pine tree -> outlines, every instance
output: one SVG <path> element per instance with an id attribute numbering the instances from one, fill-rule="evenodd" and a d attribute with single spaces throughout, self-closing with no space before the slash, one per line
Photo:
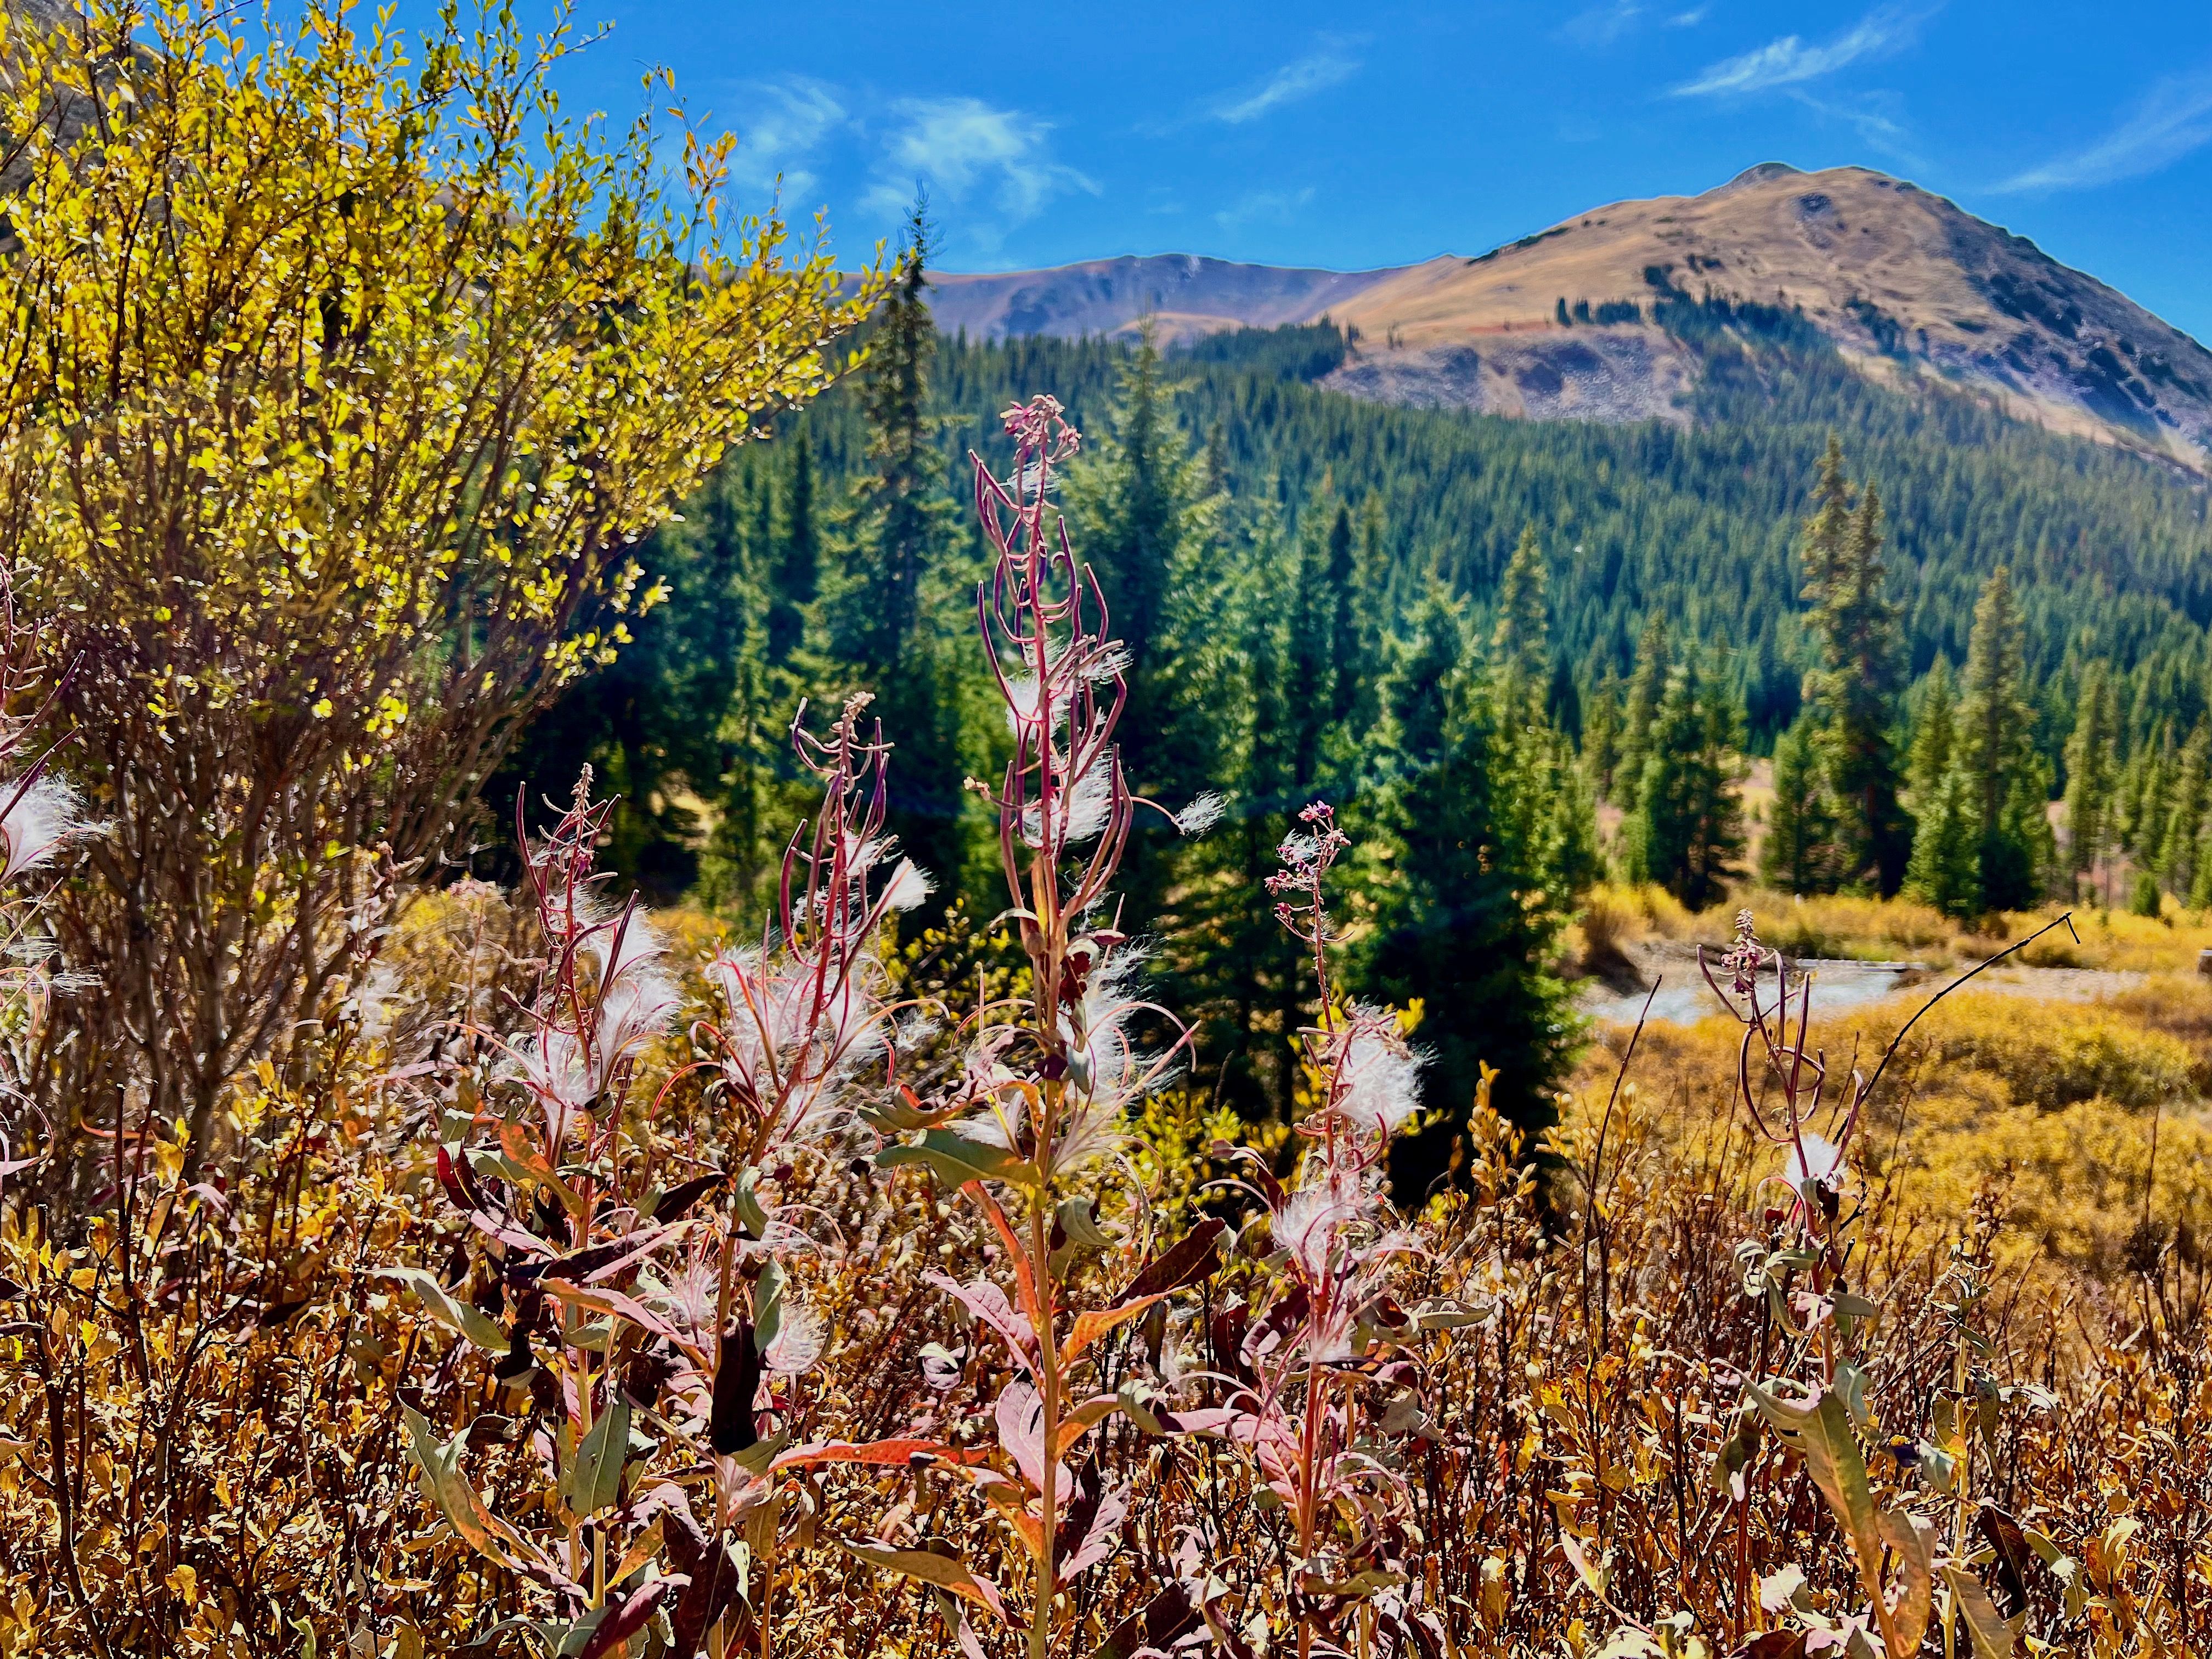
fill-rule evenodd
<path id="1" fill-rule="evenodd" d="M 1619 760 L 1615 771 L 1615 803 L 1625 810 L 1633 810 L 1636 791 L 1641 781 L 1651 728 L 1668 683 L 1669 659 L 1666 629 L 1656 615 L 1645 622 L 1629 682 L 1621 728 Z"/>
<path id="2" fill-rule="evenodd" d="M 1773 760 L 1773 798 L 1759 859 L 1760 878 L 1772 887 L 1797 896 L 1826 891 L 1832 888 L 1833 829 L 1821 767 L 1821 746 L 1815 716 L 1807 709 L 1777 741 Z"/>
<path id="3" fill-rule="evenodd" d="M 1191 745 L 1228 801 L 1228 820 L 1197 842 L 1172 842 L 1153 863 L 1162 879 L 1133 894 L 1126 909 L 1162 940 L 1152 975 L 1158 999 L 1191 1024 L 1197 1065 L 1237 1110 L 1255 1117 L 1289 1109 L 1285 1010 L 1295 1030 L 1309 980 L 1295 944 L 1266 905 L 1251 899 L 1277 866 L 1276 850 L 1304 797 L 1294 779 L 1299 724 L 1312 719 L 1311 702 L 1290 673 L 1287 610 L 1270 585 L 1291 554 L 1270 491 L 1259 492 L 1241 537 L 1207 566 L 1179 601 L 1195 614 L 1173 622 L 1175 638 L 1201 641 L 1203 649 L 1180 642 L 1172 654 L 1177 697 L 1197 704 L 1203 719 L 1191 720 Z"/>
<path id="4" fill-rule="evenodd" d="M 2020 783 L 2031 769 L 2033 710 L 2024 695 L 2025 634 L 2006 567 L 1999 566 L 1986 580 L 1977 604 L 1959 716 L 1957 759 L 1972 790 L 1980 852 L 1981 901 L 1990 909 L 2027 908 L 2039 896 L 2039 850 L 2042 835 L 2014 798 Z M 2036 803 L 2035 823 L 2043 822 L 2040 803 Z"/>
<path id="5" fill-rule="evenodd" d="M 888 778 L 886 823 L 903 848 L 937 884 L 932 900 L 915 918 L 922 924 L 942 914 L 958 890 L 968 854 L 969 801 L 960 783 L 964 775 L 960 665 L 969 660 L 966 607 L 937 602 L 957 537 L 957 509 L 946 490 L 931 403 L 931 370 L 939 343 L 927 302 L 927 225 L 919 206 L 911 214 L 893 285 L 877 320 L 860 400 L 867 422 L 869 467 L 839 520 L 842 569 L 831 635 L 838 657 L 875 696 L 874 713 L 897 755 Z"/>
<path id="6" fill-rule="evenodd" d="M 1957 919 L 1977 916 L 1983 909 L 1981 841 L 1974 781 L 1964 767 L 1954 765 L 1946 772 L 1922 810 L 1904 889 L 1905 895 Z"/>
<path id="7" fill-rule="evenodd" d="M 1324 590 L 1333 606 L 1329 648 L 1331 675 L 1329 710 L 1332 721 L 1341 722 L 1349 716 L 1365 665 L 1354 532 L 1349 505 L 1340 501 L 1328 535 Z"/>
<path id="8" fill-rule="evenodd" d="M 1192 716 L 1188 678 L 1179 673 L 1179 614 L 1191 630 L 1210 630 L 1219 619 L 1196 614 L 1215 595 L 1206 573 L 1217 538 L 1217 493 L 1208 487 L 1205 464 L 1182 439 L 1159 371 L 1159 349 L 1149 325 L 1119 372 L 1119 393 L 1109 433 L 1084 446 L 1087 454 L 1066 472 L 1066 510 L 1082 555 L 1097 572 L 1113 619 L 1113 634 L 1128 652 L 1128 702 L 1119 726 L 1121 761 L 1141 793 L 1185 797 L 1211 782 L 1206 775 L 1189 776 L 1193 745 L 1176 750 L 1176 727 Z M 1133 891 L 1160 874 L 1143 868 L 1159 853 L 1159 826 L 1143 825 L 1131 875 Z M 1328 708 L 1328 685 L 1309 690 Z"/>
<path id="9" fill-rule="evenodd" d="M 2179 752 L 2167 801 L 2166 823 L 2156 868 L 2167 890 L 2187 900 L 2197 886 L 2198 851 L 2204 830 L 2208 802 L 2208 762 L 2212 762 L 2212 728 L 2200 720 Z"/>
<path id="10" fill-rule="evenodd" d="M 847 582 L 839 601 L 838 652 L 885 690 L 886 672 L 901 660 L 917 635 L 926 587 L 953 534 L 957 508 L 945 492 L 928 388 L 938 341 L 927 300 L 929 228 L 919 206 L 911 214 L 894 282 L 876 322 L 860 399 L 868 430 L 868 472 L 860 482 L 852 508 L 854 534 L 846 552 Z"/>
<path id="11" fill-rule="evenodd" d="M 1938 654 L 1922 689 L 1907 768 L 1907 787 L 1915 814 L 1924 811 L 1933 800 L 1953 763 L 1957 744 L 1958 696 L 1948 656 Z"/>
<path id="12" fill-rule="evenodd" d="M 1379 716 L 1379 685 L 1383 669 L 1382 637 L 1390 572 L 1380 495 L 1370 491 L 1362 508 L 1357 545 L 1350 550 L 1348 607 L 1340 605 L 1334 654 L 1336 730 L 1331 770 L 1339 778 L 1355 774 L 1366 739 Z M 1331 580 L 1336 581 L 1335 532 L 1332 532 Z"/>
<path id="13" fill-rule="evenodd" d="M 1443 1115 L 1439 1127 L 1400 1146 L 1391 1169 L 1402 1199 L 1416 1200 L 1448 1170 L 1453 1138 L 1465 1121 L 1485 1062 L 1498 1069 L 1492 1100 L 1510 1120 L 1530 1127 L 1548 1120 L 1551 1090 L 1568 1054 L 1573 1024 L 1568 994 L 1552 969 L 1571 901 L 1553 871 L 1531 870 L 1525 830 L 1510 822 L 1522 803 L 1504 798 L 1509 781 L 1488 690 L 1492 678 L 1470 659 L 1461 606 L 1440 587 L 1433 587 L 1415 610 L 1385 684 L 1381 787 L 1361 828 L 1388 848 L 1369 896 L 1376 923 L 1365 943 L 1363 978 L 1374 994 L 1401 1004 L 1419 998 L 1427 1009 L 1420 1036 L 1436 1056 L 1423 1081 L 1425 1102 Z M 1547 831 L 1558 859 L 1556 823 Z"/>
<path id="14" fill-rule="evenodd" d="M 1629 872 L 1634 879 L 1657 882 L 1692 909 L 1702 909 L 1720 898 L 1742 852 L 1741 715 L 1718 682 L 1701 677 L 1692 661 L 1674 672 L 1655 726 L 1635 811 L 1626 827 Z"/>
<path id="15" fill-rule="evenodd" d="M 2118 783 L 2115 751 L 2118 744 L 2117 698 L 2106 664 L 2094 659 L 2083 672 L 2076 720 L 2065 755 L 2068 778 L 2066 811 L 2069 830 L 2069 867 L 2077 887 L 2085 876 L 2094 884 L 2097 868 L 2112 847 L 2114 835 L 2113 808 Z"/>
<path id="16" fill-rule="evenodd" d="M 1307 527 L 1298 538 L 1298 558 L 1287 608 L 1287 684 L 1290 694 L 1291 763 L 1290 788 L 1297 795 L 1316 793 L 1321 781 L 1322 745 L 1333 720 L 1336 678 L 1334 650 L 1339 633 L 1334 625 L 1344 596 L 1335 581 L 1336 537 L 1332 533 L 1325 542 L 1314 527 L 1321 514 L 1308 513 Z M 1347 580 L 1350 559 L 1349 522 L 1340 511 L 1338 520 L 1344 531 L 1343 550 Z"/>
<path id="17" fill-rule="evenodd" d="M 1574 763 L 1571 742 L 1553 720 L 1546 672 L 1550 653 L 1551 620 L 1545 562 L 1533 531 L 1524 531 L 1504 574 L 1482 689 L 1489 726 L 1503 859 L 1531 888 L 1548 895 L 1551 902 L 1571 903 L 1597 874 L 1595 805 Z"/>
<path id="18" fill-rule="evenodd" d="M 1901 655 L 1896 606 L 1886 596 L 1882 513 L 1876 489 L 1868 483 L 1853 507 L 1839 442 L 1832 435 L 1820 466 L 1814 514 L 1806 524 L 1801 550 L 1808 623 L 1821 642 L 1820 666 L 1808 678 L 1808 702 L 1817 710 L 1821 726 L 1824 768 L 1838 823 L 1838 878 L 1887 894 L 1897 890 L 1909 854 L 1910 830 L 1898 801 L 1898 770 L 1893 742 Z"/>
<path id="19" fill-rule="evenodd" d="M 802 428 L 794 441 L 788 493 L 787 530 L 775 565 L 767 617 L 767 649 L 769 662 L 779 667 L 787 663 L 804 641 L 807 611 L 819 595 L 820 554 L 814 503 L 814 466 L 811 441 Z"/>
<path id="20" fill-rule="evenodd" d="M 1549 622 L 1546 566 L 1533 526 L 1524 529 L 1502 575 L 1490 653 L 1495 706 L 1501 720 L 1511 726 L 1531 724 L 1544 719 L 1549 662 Z"/>
<path id="21" fill-rule="evenodd" d="M 1622 684 L 1616 668 L 1608 661 L 1604 675 L 1585 703 L 1582 750 L 1584 768 L 1594 792 L 1601 798 L 1611 798 L 1621 740 L 1621 708 Z"/>

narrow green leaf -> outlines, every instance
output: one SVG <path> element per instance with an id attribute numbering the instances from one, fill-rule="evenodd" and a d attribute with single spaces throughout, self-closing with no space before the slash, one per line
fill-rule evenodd
<path id="1" fill-rule="evenodd" d="M 573 1515 L 586 1518 L 614 1504 L 620 1497 L 621 1480 L 629 1448 L 630 1407 L 627 1399 L 617 1395 L 613 1403 L 599 1415 L 580 1444 L 565 1473 L 562 1492 Z"/>
<path id="2" fill-rule="evenodd" d="M 1942 1571 L 1970 1632 L 1976 1659 L 2010 1659 L 2025 1624 L 2025 1613 L 2008 1621 L 2002 1616 L 1977 1577 L 1962 1568 L 1947 1564 Z"/>
<path id="3" fill-rule="evenodd" d="M 971 1181 L 994 1180 L 1034 1186 L 1036 1177 L 1032 1165 L 1008 1150 L 970 1139 L 947 1127 L 927 1130 L 918 1144 L 893 1146 L 875 1155 L 878 1166 L 888 1169 L 910 1164 L 924 1164 L 942 1183 L 957 1188 Z"/>
<path id="4" fill-rule="evenodd" d="M 395 1267 L 378 1270 L 378 1276 L 397 1282 L 409 1291 L 425 1313 L 436 1322 L 461 1334 L 479 1349 L 503 1356 L 510 1347 L 508 1334 L 485 1314 L 470 1304 L 454 1299 L 432 1273 L 418 1268 Z"/>
<path id="5" fill-rule="evenodd" d="M 1835 1389 L 1826 1390 L 1812 1406 L 1795 1406 L 1751 1384 L 1747 1389 L 1771 1425 L 1805 1459 L 1808 1472 L 1829 1503 L 1851 1542 L 1861 1569 L 1862 1579 L 1870 1595 L 1881 1595 L 1881 1536 L 1876 1506 L 1846 1404 Z"/>

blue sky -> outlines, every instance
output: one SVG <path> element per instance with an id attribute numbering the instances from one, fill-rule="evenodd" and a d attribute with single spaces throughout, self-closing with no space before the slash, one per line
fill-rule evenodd
<path id="1" fill-rule="evenodd" d="M 1908 178 L 2021 234 L 2212 343 L 2212 3 L 1971 0 L 1866 6 L 1747 0 L 1482 0 L 1460 4 L 1152 3 L 790 6 L 686 0 L 582 0 L 582 15 L 615 26 L 569 76 L 571 95 L 622 115 L 637 106 L 641 70 L 666 64 L 695 112 L 737 134 L 739 198 L 757 207 L 781 173 L 787 210 L 828 209 L 835 247 L 849 258 L 892 232 L 918 181 L 929 188 L 946 270 L 1023 268 L 1128 252 L 1187 251 L 1263 262 L 1359 268 L 1484 250 L 1607 201 L 1711 188 L 1754 161 L 1868 165 Z"/>

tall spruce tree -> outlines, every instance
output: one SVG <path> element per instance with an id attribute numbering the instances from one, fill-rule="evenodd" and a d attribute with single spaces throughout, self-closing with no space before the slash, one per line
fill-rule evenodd
<path id="1" fill-rule="evenodd" d="M 1982 903 L 1992 909 L 2023 908 L 2039 898 L 2047 817 L 2028 780 L 2038 775 L 2033 741 L 2034 712 L 2025 694 L 2025 632 L 2007 568 L 1999 566 L 1985 581 L 1977 604 L 1958 720 L 1957 763 L 1968 781 L 1976 818 Z"/>
<path id="2" fill-rule="evenodd" d="M 1906 896 L 1958 919 L 1972 918 L 1983 911 L 1982 852 L 1974 782 L 1965 767 L 1950 766 L 1921 807 L 1912 852 L 1903 890 Z"/>
<path id="3" fill-rule="evenodd" d="M 1806 525 L 1800 551 L 1808 624 L 1820 643 L 1820 665 L 1807 679 L 1807 700 L 1819 713 L 1825 770 L 1837 823 L 1837 875 L 1845 883 L 1893 894 L 1902 880 L 1910 849 L 1910 828 L 1899 803 L 1898 767 L 1893 742 L 1902 655 L 1897 608 L 1886 593 L 1882 514 L 1877 490 L 1869 483 L 1854 504 L 1839 441 L 1831 434 L 1814 492 L 1814 510 Z"/>
<path id="4" fill-rule="evenodd" d="M 1529 724 L 1545 718 L 1549 670 L 1549 621 L 1546 566 L 1534 529 L 1524 527 L 1501 579 L 1490 652 L 1494 702 L 1500 719 L 1512 726 Z"/>
<path id="5" fill-rule="evenodd" d="M 1332 605 L 1330 652 L 1331 678 L 1329 708 L 1332 721 L 1341 722 L 1350 715 L 1364 665 L 1362 604 L 1353 525 L 1348 503 L 1339 501 L 1328 534 L 1325 588 Z"/>
<path id="6" fill-rule="evenodd" d="M 2179 751 L 2168 797 L 2166 823 L 2157 862 L 2157 872 L 2167 889 L 2185 902 L 2191 901 L 2197 884 L 2199 852 L 2203 842 L 2208 805 L 2208 763 L 2212 763 L 2212 729 L 2201 719 Z"/>
<path id="7" fill-rule="evenodd" d="M 1105 433 L 1086 435 L 1086 455 L 1066 472 L 1065 495 L 1079 549 L 1100 575 L 1115 634 L 1128 652 L 1129 700 L 1118 731 L 1123 761 L 1141 790 L 1164 789 L 1177 781 L 1164 752 L 1182 711 L 1176 706 L 1173 624 L 1182 576 L 1203 561 L 1212 544 L 1215 512 L 1206 467 L 1177 427 L 1157 345 L 1148 324 L 1136 349 L 1119 368 L 1119 398 Z"/>
<path id="8" fill-rule="evenodd" d="M 1375 994 L 1402 1005 L 1419 998 L 1427 1011 L 1419 1035 L 1436 1056 L 1423 1080 L 1425 1103 L 1442 1115 L 1433 1128 L 1399 1145 L 1391 1169 L 1402 1198 L 1416 1199 L 1445 1174 L 1486 1063 L 1498 1069 L 1492 1100 L 1513 1121 L 1530 1127 L 1548 1120 L 1551 1092 L 1570 1052 L 1574 1023 L 1567 992 L 1553 969 L 1571 901 L 1555 869 L 1531 866 L 1535 854 L 1502 757 L 1490 675 L 1469 648 L 1462 608 L 1440 587 L 1432 587 L 1412 617 L 1385 684 L 1379 785 L 1361 828 L 1385 843 L 1383 866 L 1367 896 L 1375 923 L 1365 942 L 1362 978 Z"/>
<path id="9" fill-rule="evenodd" d="M 1719 900 L 1735 874 L 1744 844 L 1740 786 L 1742 775 L 1741 714 L 1718 680 L 1701 677 L 1692 659 L 1674 671 L 1656 720 L 1636 810 L 1624 828 L 1628 866 L 1633 878 L 1659 883 L 1692 909 L 1701 909 Z"/>
<path id="10" fill-rule="evenodd" d="M 1301 796 L 1315 793 L 1321 787 L 1323 745 L 1333 724 L 1337 678 L 1336 647 L 1339 634 L 1335 623 L 1344 596 L 1337 583 L 1335 537 L 1319 527 L 1328 520 L 1324 501 L 1316 501 L 1304 516 L 1287 608 L 1287 682 L 1290 693 L 1291 792 Z M 1345 528 L 1346 577 L 1349 574 L 1349 525 L 1338 515 Z"/>
<path id="11" fill-rule="evenodd" d="M 1632 809 L 1641 778 L 1651 729 L 1668 683 L 1669 654 L 1664 623 L 1656 614 L 1647 620 L 1640 637 L 1628 685 L 1622 722 L 1613 800 L 1625 810 Z"/>
<path id="12" fill-rule="evenodd" d="M 1833 825 L 1822 768 L 1820 736 L 1815 714 L 1807 708 L 1777 740 L 1773 758 L 1773 794 L 1759 863 L 1760 878 L 1769 885 L 1796 896 L 1828 891 L 1833 885 Z"/>
<path id="13" fill-rule="evenodd" d="M 2115 757 L 2118 740 L 2117 697 L 2106 663 L 2098 659 L 2090 662 L 2083 672 L 2078 699 L 2076 720 L 2064 754 L 2068 777 L 2065 805 L 2069 833 L 2068 864 L 2077 890 L 2085 878 L 2094 887 L 2098 870 L 2114 839 L 2113 807 L 2118 780 Z"/>
<path id="14" fill-rule="evenodd" d="M 1585 771 L 1595 794 L 1609 799 L 1620 757 L 1622 684 L 1616 666 L 1608 661 L 1602 677 L 1583 703 L 1584 719 L 1581 750 Z"/>
<path id="15" fill-rule="evenodd" d="M 939 341 L 927 299 L 930 227 L 919 206 L 910 212 L 894 281 L 875 319 L 860 399 L 867 429 L 866 471 L 858 481 L 851 509 L 852 529 L 844 559 L 847 580 L 838 603 L 837 646 L 841 657 L 878 678 L 902 660 L 917 635 L 926 588 L 953 535 L 956 508 L 948 495 L 930 400 L 930 374 Z"/>
<path id="16" fill-rule="evenodd" d="M 1916 816 L 1926 811 L 1952 765 L 1957 747 L 1958 697 L 1956 684 L 1948 656 L 1938 654 L 1921 690 L 1906 773 L 1908 795 Z"/>
<path id="17" fill-rule="evenodd" d="M 803 427 L 793 441 L 787 500 L 787 528 L 776 558 L 767 615 L 767 657 L 778 668 L 787 664 L 804 642 L 808 611 L 818 596 L 820 583 L 820 552 L 814 495 L 814 466 L 812 444 Z"/>
<path id="18" fill-rule="evenodd" d="M 947 491 L 929 387 L 938 338 L 927 300 L 929 227 L 919 205 L 911 213 L 894 281 L 876 320 L 860 399 L 867 425 L 867 466 L 839 521 L 842 568 L 832 632 L 836 655 L 876 696 L 874 712 L 897 754 L 888 779 L 886 825 L 937 887 L 920 921 L 940 915 L 957 892 L 967 858 L 969 799 L 964 791 L 960 684 L 969 651 L 965 605 L 956 635 L 948 588 L 948 562 L 959 542 L 958 510 Z"/>

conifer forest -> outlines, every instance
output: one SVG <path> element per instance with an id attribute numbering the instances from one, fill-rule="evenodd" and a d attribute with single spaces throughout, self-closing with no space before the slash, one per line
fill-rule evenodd
<path id="1" fill-rule="evenodd" d="M 0 1656 L 1097 1659 L 1911 1659 L 2212 1653 L 2212 538 L 2202 476 L 1902 373 L 1869 374 L 1798 309 L 1668 288 L 1652 307 L 1558 304 L 1558 326 L 1649 326 L 1705 365 L 1674 419 L 1531 419 L 1358 398 L 1333 375 L 1382 347 L 1350 324 L 973 338 L 934 319 L 935 225 L 925 202 L 871 264 L 723 203 L 731 149 L 670 118 L 572 119 L 555 88 L 590 31 L 447 9 L 422 30 L 320 0 L 249 17 L 215 0 L 88 0 L 81 14 L 10 5 L 0 41 Z"/>

